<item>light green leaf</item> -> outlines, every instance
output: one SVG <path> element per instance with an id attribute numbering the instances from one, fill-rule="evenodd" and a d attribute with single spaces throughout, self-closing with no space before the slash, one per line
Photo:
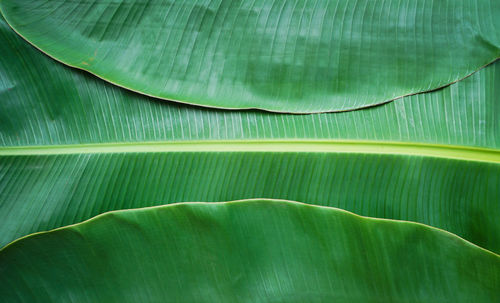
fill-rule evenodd
<path id="1" fill-rule="evenodd" d="M 303 0 L 131 1 L 0 0 L 0 9 L 15 30 L 40 49 L 68 65 L 84 69 L 129 90 L 125 90 L 48 58 L 13 32 L 0 16 L 0 215 L 0 248 L 0 279 L 0 301 L 13 302 L 269 301 L 402 302 L 491 302 L 497 299 L 500 277 L 500 141 L 500 61 L 479 69 L 500 56 L 500 2 L 492 0 L 392 1 Z M 296 113 L 350 110 L 380 104 L 401 96 L 431 90 L 376 107 L 334 114 L 286 115 L 257 111 L 227 111 L 203 107 L 252 108 Z M 363 218 L 341 210 L 273 199 L 279 198 L 341 208 L 367 216 L 414 221 L 427 224 Z M 216 202 L 250 198 L 259 199 L 221 203 L 184 203 L 145 209 L 136 208 L 190 201 Z M 202 106 L 198 107 L 158 100 L 144 94 Z"/>
<path id="2" fill-rule="evenodd" d="M 500 227 L 496 219 L 500 216 L 499 150 L 471 149 L 462 146 L 500 147 L 498 88 L 500 82 L 500 66 L 496 63 L 443 90 L 405 98 L 386 105 L 365 110 L 342 113 L 313 115 L 283 115 L 259 112 L 234 112 L 210 110 L 162 102 L 125 91 L 56 63 L 35 50 L 0 22 L 0 37 L 5 43 L 0 44 L 0 121 L 0 223 L 0 246 L 27 234 L 75 223 L 110 210 L 141 207 L 183 201 L 222 201 L 261 197 L 289 199 L 343 208 L 363 215 L 417 221 L 449 230 L 495 252 L 500 252 Z M 314 143 L 310 138 L 329 139 Z M 384 141 L 409 141 L 400 144 Z"/>
<path id="3" fill-rule="evenodd" d="M 414 0 L 368 0 L 268 1 L 264 0 L 178 1 L 152 0 L 138 1 L 118 0 L 84 1 L 42 0 L 2 0 L 0 7 L 6 19 L 17 32 L 49 55 L 71 66 L 87 70 L 112 83 L 149 95 L 165 99 L 211 107 L 234 108 L 258 108 L 271 111 L 305 113 L 349 110 L 380 104 L 399 97 L 439 88 L 461 79 L 500 57 L 500 2 L 496 0 L 446 0 L 436 1 Z"/>
<path id="4" fill-rule="evenodd" d="M 493 302 L 497 299 L 500 282 L 500 257 L 444 231 L 413 223 L 364 218 L 336 209 L 313 206 L 287 201 L 268 201 L 258 200 L 223 203 L 189 203 L 153 208 L 108 213 L 83 223 L 44 233 L 35 234 L 14 242 L 0 251 L 0 294 L 5 302 L 365 302 Z"/>
<path id="5" fill-rule="evenodd" d="M 465 79 L 446 88 L 434 92 L 406 97 L 384 105 L 358 111 L 309 115 L 288 115 L 267 113 L 259 111 L 233 111 L 215 110 L 164 102 L 120 89 L 87 74 L 58 64 L 37 51 L 18 36 L 0 19 L 0 75 L 0 146 L 9 146 L 88 144 L 126 142 L 233 140 L 282 140 L 315 139 L 397 141 L 495 148 L 500 148 L 500 77 L 500 62 L 496 62 Z"/>

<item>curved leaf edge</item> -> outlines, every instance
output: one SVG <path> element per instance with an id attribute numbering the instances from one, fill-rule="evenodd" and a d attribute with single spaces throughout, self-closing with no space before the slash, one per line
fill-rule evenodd
<path id="1" fill-rule="evenodd" d="M 412 221 L 401 220 L 382 218 L 377 218 L 364 216 L 339 208 L 327 206 L 309 204 L 303 202 L 281 199 L 256 198 L 248 199 L 218 202 L 179 202 L 161 205 L 128 209 L 115 210 L 102 213 L 84 221 L 56 228 L 51 230 L 32 233 L 19 238 L 9 243 L 0 249 L 0 254 L 7 250 L 14 249 L 17 245 L 22 244 L 25 240 L 35 238 L 65 230 L 76 228 L 83 226 L 91 225 L 95 222 L 99 222 L 115 215 L 120 214 L 143 212 L 151 212 L 157 209 L 163 210 L 173 208 L 183 207 L 193 205 L 205 205 L 214 206 L 225 205 L 265 203 L 278 203 L 285 206 L 293 206 L 308 209 L 313 209 L 349 216 L 354 219 L 364 222 L 381 222 L 394 223 L 406 225 L 411 225 L 427 231 L 440 234 L 444 237 L 458 241 L 463 245 L 490 255 L 500 260 L 500 255 L 475 244 L 449 231 L 421 223 Z"/>
<path id="2" fill-rule="evenodd" d="M 302 112 L 282 111 L 267 109 L 257 107 L 237 108 L 212 106 L 208 105 L 170 98 L 167 98 L 143 92 L 122 85 L 95 73 L 85 68 L 70 64 L 59 59 L 40 48 L 19 32 L 11 23 L 3 11 L 0 1 L 0 15 L 6 22 L 9 27 L 19 36 L 33 47 L 52 59 L 68 67 L 83 71 L 113 85 L 132 92 L 136 93 L 159 100 L 178 103 L 198 107 L 213 109 L 218 109 L 234 111 L 238 111 L 255 110 L 272 113 L 281 114 L 308 115 L 307 114 L 337 113 L 362 110 L 378 106 L 382 106 L 386 104 L 409 96 L 433 92 L 447 87 L 453 84 L 461 81 L 469 77 L 484 68 L 500 59 L 500 55 L 488 61 L 477 69 L 466 75 L 453 81 L 437 87 L 430 88 L 426 90 L 408 93 L 388 100 L 380 101 L 358 107 L 339 110 Z"/>

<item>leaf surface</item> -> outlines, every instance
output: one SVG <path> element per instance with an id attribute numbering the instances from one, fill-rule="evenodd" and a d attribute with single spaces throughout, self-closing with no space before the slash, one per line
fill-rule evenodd
<path id="1" fill-rule="evenodd" d="M 178 202 L 199 201 L 213 202 L 253 198 L 287 199 L 341 208 L 366 216 L 416 221 L 445 229 L 494 252 L 500 253 L 500 226 L 497 219 L 500 215 L 500 153 L 496 151 L 471 153 L 471 158 L 454 159 L 452 151 L 445 153 L 438 147 L 435 155 L 417 150 L 415 155 L 407 154 L 416 147 L 407 149 L 389 145 L 353 145 L 348 149 L 345 144 L 335 145 L 331 142 L 275 143 L 203 143 L 109 146 L 108 150 L 100 146 L 76 146 L 33 149 L 9 149 L 1 152 L 0 207 L 0 246 L 17 238 L 32 233 L 80 222 L 103 212 Z M 468 150 L 459 150 L 456 154 L 462 157 Z"/>
<path id="2" fill-rule="evenodd" d="M 363 215 L 417 221 L 449 230 L 481 246 L 499 252 L 498 226 L 500 186 L 497 150 L 483 149 L 500 147 L 499 93 L 500 69 L 496 63 L 461 81 L 439 91 L 404 98 L 383 106 L 352 112 L 309 115 L 287 115 L 250 111 L 220 111 L 162 102 L 123 90 L 57 63 L 35 50 L 0 21 L 0 36 L 5 43 L 0 44 L 0 99 L 2 106 L 0 116 L 0 246 L 30 233 L 76 223 L 109 210 L 133 208 L 183 201 L 223 201 L 259 197 L 289 199 L 344 208 Z M 465 148 L 476 145 L 479 149 Z"/>
<path id="3" fill-rule="evenodd" d="M 165 99 L 209 107 L 239 109 L 256 108 L 279 112 L 309 113 L 352 110 L 383 103 L 402 96 L 432 90 L 462 79 L 500 56 L 500 2 L 496 0 L 444 0 L 440 1 L 390 0 L 320 0 L 316 1 L 296 0 L 267 0 L 177 1 L 153 0 L 134 1 L 124 0 L 79 1 L 47 0 L 5 0 L 0 3 L 0 9 L 9 23 L 17 32 L 50 56 L 71 66 L 86 70 L 108 81 L 141 93 Z"/>
<path id="4" fill-rule="evenodd" d="M 471 244 L 447 232 L 413 223 L 364 218 L 338 209 L 324 208 L 287 201 L 269 201 L 258 200 L 223 203 L 189 203 L 153 208 L 108 213 L 83 223 L 44 233 L 35 234 L 14 242 L 0 251 L 0 294 L 5 302 L 179 302 L 354 302 L 494 302 L 498 297 L 498 286 L 500 282 L 500 257 Z"/>
<path id="5" fill-rule="evenodd" d="M 309 139 L 393 141 L 496 148 L 500 147 L 500 82 L 500 63 L 496 62 L 461 81 L 438 91 L 406 97 L 384 105 L 358 111 L 304 115 L 289 115 L 268 113 L 260 111 L 231 111 L 208 109 L 173 103 L 166 103 L 115 87 L 84 73 L 66 67 L 51 60 L 26 43 L 0 19 L 0 53 L 0 100 L 2 107 L 0 114 L 0 145 L 5 147 L 12 146 L 25 146 L 139 142 L 230 140 L 284 140 Z"/>

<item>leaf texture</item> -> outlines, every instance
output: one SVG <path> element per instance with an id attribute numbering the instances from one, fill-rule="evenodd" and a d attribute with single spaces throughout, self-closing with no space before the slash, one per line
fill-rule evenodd
<path id="1" fill-rule="evenodd" d="M 496 162 L 484 162 L 414 155 L 378 154 L 376 148 L 372 153 L 323 151 L 317 153 L 318 146 L 305 143 L 300 152 L 293 152 L 290 144 L 282 143 L 272 152 L 267 144 L 233 144 L 234 151 L 226 151 L 228 143 L 212 144 L 195 144 L 190 150 L 182 146 L 175 151 L 146 151 L 142 145 L 135 147 L 135 151 L 123 151 L 117 147 L 111 147 L 112 153 L 99 152 L 88 146 L 74 147 L 69 154 L 54 154 L 26 149 L 27 154 L 16 156 L 17 150 L 0 158 L 0 246 L 17 238 L 32 233 L 80 222 L 107 211 L 165 204 L 175 202 L 203 201 L 212 202 L 256 198 L 286 199 L 341 208 L 366 216 L 415 221 L 445 229 L 494 252 L 500 253 L 500 226 L 497 219 L 500 215 L 500 154 L 494 153 Z"/>
<path id="2" fill-rule="evenodd" d="M 286 201 L 266 201 L 258 200 L 223 203 L 190 203 L 105 214 L 84 223 L 45 233 L 39 233 L 17 241 L 0 251 L 0 293 L 5 302 L 257 302 L 472 302 L 494 302 L 498 297 L 498 286 L 500 282 L 500 257 L 471 244 L 449 233 L 413 223 L 364 218 L 336 209 L 318 207 Z"/>
<path id="3" fill-rule="evenodd" d="M 410 0 L 320 0 L 316 1 L 296 0 L 223 0 L 219 1 L 113 0 L 92 1 L 34 0 L 5 0 L 0 3 L 0 9 L 11 26 L 21 35 L 49 55 L 71 66 L 89 71 L 108 81 L 141 93 L 165 99 L 204 106 L 237 109 L 256 108 L 279 112 L 309 113 L 352 110 L 383 103 L 402 96 L 432 90 L 462 79 L 500 56 L 500 2 L 496 0 L 444 0 L 440 1 Z"/>
<path id="4" fill-rule="evenodd" d="M 0 54 L 0 101 L 2 106 L 0 112 L 0 146 L 13 146 L 85 144 L 125 142 L 228 140 L 265 140 L 332 139 L 395 141 L 498 148 L 500 144 L 500 92 L 500 63 L 496 62 L 465 79 L 446 88 L 434 92 L 406 97 L 385 105 L 357 111 L 308 115 L 288 115 L 268 113 L 257 111 L 230 111 L 207 109 L 172 103 L 166 103 L 115 87 L 86 74 L 58 64 L 34 49 L 14 33 L 4 22 L 0 19 Z"/>
<path id="5" fill-rule="evenodd" d="M 344 208 L 363 215 L 417 221 L 447 229 L 496 252 L 500 251 L 497 224 L 500 181 L 498 177 L 498 150 L 470 150 L 459 146 L 496 147 L 500 145 L 498 90 L 500 78 L 498 62 L 465 79 L 439 91 L 407 97 L 383 106 L 352 112 L 309 115 L 287 115 L 250 111 L 220 111 L 162 102 L 117 88 L 86 74 L 58 64 L 35 50 L 20 38 L 2 21 L 0 25 L 0 36 L 5 43 L 0 44 L 0 98 L 2 106 L 0 113 L 0 216 L 0 246 L 30 233 L 76 223 L 109 210 L 133 208 L 183 201 L 222 201 L 260 197 L 290 199 Z M 413 142 L 397 155 L 390 155 L 399 145 L 384 141 Z M 457 154 L 473 153 L 468 159 L 456 158 Z M 291 147 L 298 144 L 304 146 L 294 152 Z M 330 140 L 314 143 L 311 138 Z M 440 144 L 422 146 L 417 142 Z M 429 147 L 432 153 L 422 154 Z M 118 149 L 110 155 L 109 149 Z M 348 153 L 358 154 L 351 158 Z"/>

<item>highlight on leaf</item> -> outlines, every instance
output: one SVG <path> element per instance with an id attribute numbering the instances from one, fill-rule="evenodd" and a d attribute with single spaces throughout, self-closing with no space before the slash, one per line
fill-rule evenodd
<path id="1" fill-rule="evenodd" d="M 71 0 L 0 0 L 0 147 L 0 302 L 423 302 L 495 302 L 500 292 L 500 61 L 500 1 L 490 0 L 315 0 L 195 0 Z"/>

